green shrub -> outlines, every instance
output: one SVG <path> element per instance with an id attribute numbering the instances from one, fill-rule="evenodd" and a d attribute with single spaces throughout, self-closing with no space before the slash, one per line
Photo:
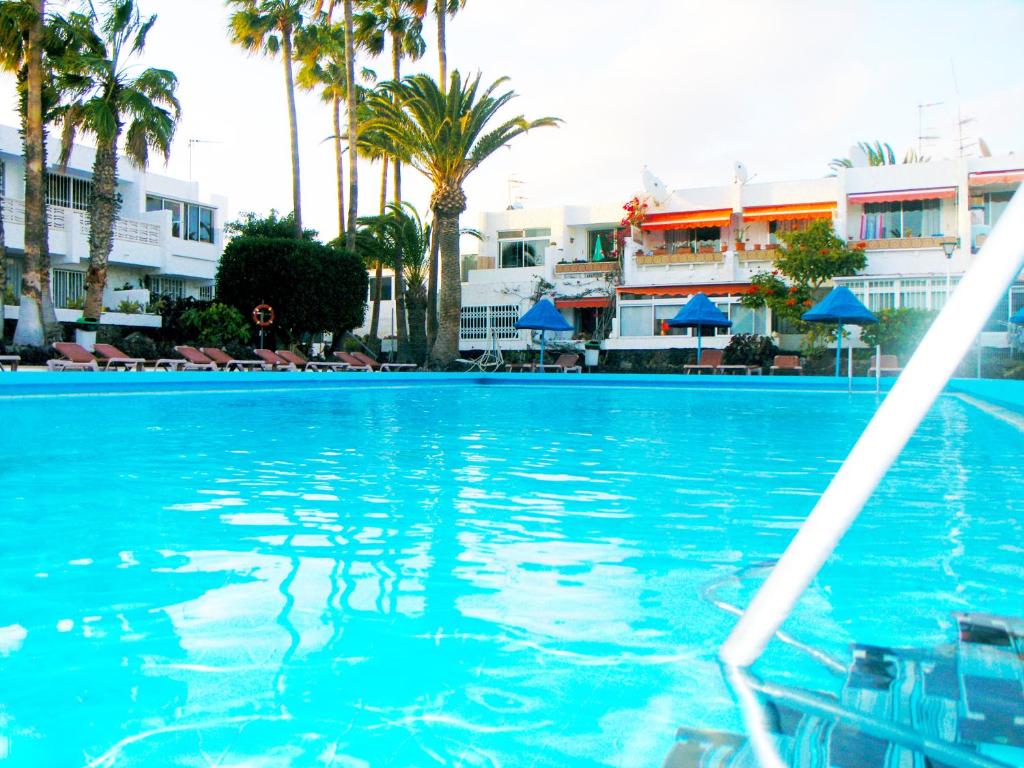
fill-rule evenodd
<path id="1" fill-rule="evenodd" d="M 155 359 L 161 356 L 154 340 L 143 333 L 139 332 L 133 332 L 124 337 L 120 344 L 117 345 L 124 353 L 130 357 L 144 358 L 150 360 Z"/>
<path id="2" fill-rule="evenodd" d="M 871 347 L 880 345 L 883 353 L 906 357 L 912 354 L 929 328 L 937 312 L 920 309 L 902 308 L 881 310 L 875 313 L 879 320 L 879 324 L 863 327 L 861 334 L 862 342 Z"/>
<path id="3" fill-rule="evenodd" d="M 195 339 L 202 346 L 227 347 L 233 345 L 245 345 L 251 338 L 251 328 L 239 311 L 233 307 L 219 303 L 214 303 L 204 308 L 192 307 L 181 314 L 181 326 L 188 334 L 190 339 Z"/>
<path id="4" fill-rule="evenodd" d="M 725 349 L 722 362 L 727 365 L 754 365 L 761 366 L 770 365 L 775 355 L 779 354 L 778 348 L 770 337 L 753 334 L 735 334 Z"/>
<path id="5" fill-rule="evenodd" d="M 142 308 L 141 304 L 139 302 L 131 300 L 122 300 L 115 309 L 116 312 L 124 314 L 137 314 L 141 312 Z"/>

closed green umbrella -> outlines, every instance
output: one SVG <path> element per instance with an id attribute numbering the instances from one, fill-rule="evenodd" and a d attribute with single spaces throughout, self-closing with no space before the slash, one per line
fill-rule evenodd
<path id="1" fill-rule="evenodd" d="M 595 242 L 595 246 L 592 258 L 593 262 L 598 262 L 603 261 L 604 257 L 602 245 L 601 236 L 597 235 Z"/>

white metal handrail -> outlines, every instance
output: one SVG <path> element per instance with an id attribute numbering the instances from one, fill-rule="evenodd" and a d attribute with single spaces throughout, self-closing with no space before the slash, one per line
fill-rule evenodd
<path id="1" fill-rule="evenodd" d="M 922 420 L 1024 265 L 1024 195 L 1018 190 L 982 249 L 980 254 L 930 328 L 919 347 L 804 523 L 720 649 L 719 657 L 728 666 L 747 667 L 755 662 L 842 538 Z"/>

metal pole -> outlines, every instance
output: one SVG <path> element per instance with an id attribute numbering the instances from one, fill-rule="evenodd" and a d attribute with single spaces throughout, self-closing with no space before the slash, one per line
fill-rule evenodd
<path id="1" fill-rule="evenodd" d="M 836 355 L 834 376 L 837 377 L 840 375 L 842 341 L 843 326 L 841 322 L 837 324 L 837 336 Z"/>
<path id="2" fill-rule="evenodd" d="M 977 353 L 976 374 L 976 378 L 981 379 L 982 377 L 982 346 L 980 334 L 977 340 Z"/>
<path id="3" fill-rule="evenodd" d="M 961 281 L 955 296 L 948 300 L 905 369 L 829 485 L 720 650 L 720 658 L 728 665 L 746 667 L 754 663 L 788 616 L 799 598 L 820 570 L 934 402 L 1024 264 L 1024 194 L 1015 194 L 973 265 Z"/>
<path id="4" fill-rule="evenodd" d="M 876 345 L 875 352 L 875 367 L 876 389 L 876 394 L 880 393 L 880 387 L 881 369 L 880 365 L 881 347 L 880 345 Z"/>
<path id="5" fill-rule="evenodd" d="M 847 359 L 848 371 L 848 391 L 852 392 L 853 378 L 853 349 L 851 344 L 847 349 L 847 353 L 848 361 Z"/>

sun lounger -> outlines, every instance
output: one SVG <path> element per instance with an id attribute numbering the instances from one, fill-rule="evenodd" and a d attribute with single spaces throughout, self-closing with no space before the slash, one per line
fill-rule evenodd
<path id="1" fill-rule="evenodd" d="M 291 363 L 301 370 L 312 371 L 343 371 L 350 370 L 350 366 L 342 362 L 313 361 L 309 360 L 299 353 L 289 350 L 275 350 L 278 356 Z"/>
<path id="2" fill-rule="evenodd" d="M 774 375 L 778 372 L 794 373 L 801 376 L 803 371 L 800 356 L 793 355 L 778 355 L 774 357 L 773 364 L 770 369 L 770 374 Z"/>
<path id="3" fill-rule="evenodd" d="M 333 353 L 335 357 L 344 363 L 349 366 L 348 370 L 353 371 L 362 371 L 369 372 L 374 370 L 374 368 L 350 353 L 342 351 L 337 351 Z"/>
<path id="4" fill-rule="evenodd" d="M 372 370 L 384 372 L 395 371 L 410 371 L 418 369 L 419 365 L 410 363 L 394 363 L 380 362 L 366 353 L 356 351 L 352 353 L 352 356 L 370 367 Z"/>
<path id="5" fill-rule="evenodd" d="M 5 370 L 5 364 L 10 366 L 11 372 L 17 371 L 20 360 L 20 356 L 14 355 L 0 355 L 0 371 Z"/>
<path id="6" fill-rule="evenodd" d="M 554 363 L 550 364 L 538 365 L 537 367 L 541 372 L 550 371 L 565 373 L 569 373 L 573 372 L 578 373 L 582 373 L 582 368 L 579 364 L 579 355 L 566 353 L 559 356 Z"/>
<path id="7" fill-rule="evenodd" d="M 685 374 L 689 374 L 694 373 L 701 374 L 705 373 L 714 374 L 722 364 L 723 350 L 717 349 L 703 349 L 701 353 L 699 361 L 694 364 L 685 364 L 683 370 Z"/>
<path id="8" fill-rule="evenodd" d="M 279 371 L 297 371 L 300 369 L 294 363 L 282 357 L 274 351 L 267 349 L 253 349 L 254 352 L 265 364 L 270 365 L 272 370 Z"/>
<path id="9" fill-rule="evenodd" d="M 872 356 L 867 375 L 871 376 L 875 375 L 877 369 L 882 376 L 897 375 L 904 369 L 899 365 L 898 357 L 895 355 L 888 355 L 884 354 L 879 356 Z"/>
<path id="10" fill-rule="evenodd" d="M 52 346 L 63 357 L 59 359 L 52 359 L 47 362 L 48 369 L 52 371 L 100 371 L 97 359 L 93 354 L 78 344 L 66 342 L 56 342 Z"/>
<path id="11" fill-rule="evenodd" d="M 212 347 L 203 347 L 200 351 L 218 365 L 222 366 L 225 371 L 233 371 L 274 370 L 273 366 L 268 364 L 262 360 L 240 360 L 235 358 L 218 348 Z"/>
<path id="12" fill-rule="evenodd" d="M 535 369 L 535 364 L 530 362 L 525 363 L 509 363 L 505 365 L 507 372 L 533 372 Z"/>
<path id="13" fill-rule="evenodd" d="M 161 362 L 175 364 L 175 367 L 168 369 L 190 371 L 199 370 L 219 370 L 216 363 L 207 356 L 195 348 L 187 345 L 174 346 L 175 351 L 182 356 L 183 360 L 179 361 L 169 360 L 158 361 L 156 368 L 159 368 Z"/>
<path id="14" fill-rule="evenodd" d="M 127 355 L 113 345 L 100 343 L 94 343 L 94 353 L 99 356 L 99 361 L 104 364 L 104 369 L 108 370 L 112 367 L 116 368 L 121 367 L 127 370 L 132 369 L 140 371 L 144 369 L 145 360 L 142 358 L 134 358 Z"/>

